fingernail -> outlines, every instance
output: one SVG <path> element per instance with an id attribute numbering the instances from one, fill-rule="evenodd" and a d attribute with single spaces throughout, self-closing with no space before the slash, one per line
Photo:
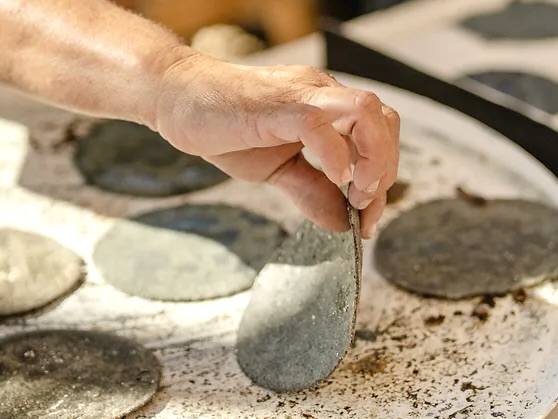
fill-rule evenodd
<path id="1" fill-rule="evenodd" d="M 380 182 L 379 178 L 377 181 L 373 182 L 370 184 L 368 186 L 365 190 L 366 193 L 372 193 L 376 192 L 379 186 Z"/>
<path id="2" fill-rule="evenodd" d="M 366 235 L 367 238 L 371 238 L 374 237 L 377 231 L 377 224 L 374 224 L 367 230 Z"/>
<path id="3" fill-rule="evenodd" d="M 358 203 L 356 207 L 357 209 L 362 210 L 366 208 L 366 207 L 372 203 L 373 199 L 366 199 L 368 200 L 364 200 Z"/>
<path id="4" fill-rule="evenodd" d="M 352 171 L 348 168 L 344 170 L 344 171 L 341 178 L 341 186 L 344 186 L 348 184 L 352 179 Z"/>

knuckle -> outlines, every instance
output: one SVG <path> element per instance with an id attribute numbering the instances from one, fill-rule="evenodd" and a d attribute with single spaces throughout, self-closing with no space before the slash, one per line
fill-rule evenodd
<path id="1" fill-rule="evenodd" d="M 328 75 L 324 71 L 314 66 L 302 66 L 302 67 L 307 74 L 315 76 L 319 76 Z"/>
<path id="2" fill-rule="evenodd" d="M 307 130 L 314 130 L 319 129 L 326 125 L 327 121 L 324 116 L 322 111 L 318 108 L 314 107 L 310 107 L 301 113 L 300 117 L 301 123 L 303 128 Z"/>
<path id="3" fill-rule="evenodd" d="M 368 111 L 372 109 L 377 109 L 381 107 L 382 103 L 378 96 L 372 92 L 366 91 L 362 91 L 357 94 L 355 101 L 355 105 L 358 111 Z"/>
<path id="4" fill-rule="evenodd" d="M 327 86 L 336 85 L 337 83 L 334 77 L 325 71 L 319 68 L 312 66 L 301 66 L 300 68 L 301 74 L 305 79 L 313 81 L 318 87 L 323 86 Z"/>
<path id="5" fill-rule="evenodd" d="M 401 120 L 400 114 L 394 109 L 389 106 L 385 105 L 382 105 L 382 110 L 385 116 L 389 119 L 393 121 L 398 124 L 400 124 Z"/>
<path id="6" fill-rule="evenodd" d="M 378 153 L 378 148 L 376 144 L 374 144 L 370 141 L 362 141 L 358 146 L 359 159 L 363 162 L 363 164 L 367 163 L 368 165 L 370 158 L 370 156 L 376 156 Z"/>

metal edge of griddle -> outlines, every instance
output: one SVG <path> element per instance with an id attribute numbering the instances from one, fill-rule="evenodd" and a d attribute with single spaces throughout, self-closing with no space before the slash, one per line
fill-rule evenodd
<path id="1" fill-rule="evenodd" d="M 326 65 L 328 69 L 374 80 L 420 95 L 452 108 L 473 118 L 503 135 L 515 143 L 538 160 L 558 178 L 558 132 L 546 125 L 538 122 L 519 112 L 488 100 L 460 87 L 427 74 L 382 53 L 345 37 L 333 26 L 329 26 L 323 30 L 326 48 Z"/>

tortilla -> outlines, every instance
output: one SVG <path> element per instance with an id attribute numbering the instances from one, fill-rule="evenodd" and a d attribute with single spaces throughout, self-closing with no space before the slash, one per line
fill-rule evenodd
<path id="1" fill-rule="evenodd" d="M 456 299 L 488 294 L 499 295 L 537 284 L 558 275 L 558 210 L 540 203 L 520 200 L 488 200 L 482 205 L 463 199 L 444 199 L 421 204 L 393 220 L 380 234 L 375 246 L 375 263 L 378 270 L 387 280 L 410 291 L 429 296 Z"/>
<path id="2" fill-rule="evenodd" d="M 173 301 L 195 301 L 227 296 L 250 288 L 257 274 L 286 236 L 285 231 L 275 222 L 242 209 L 223 205 L 184 205 L 178 207 L 151 212 L 132 219 L 117 221 L 96 246 L 93 259 L 104 280 L 126 293 L 150 299 Z"/>
<path id="3" fill-rule="evenodd" d="M 4 419 L 43 419 L 50 416 L 59 419 L 118 419 L 146 404 L 157 391 L 161 374 L 161 366 L 151 351 L 137 344 L 115 336 L 97 332 L 62 330 L 44 330 L 7 336 L 0 340 L 0 416 Z"/>
<path id="4" fill-rule="evenodd" d="M 0 315 L 6 315 L 19 314 L 40 308 L 64 296 L 79 286 L 83 278 L 83 267 L 81 259 L 73 252 L 51 239 L 37 234 L 6 228 L 0 228 Z"/>
<path id="5" fill-rule="evenodd" d="M 523 40 L 541 39 L 554 37 L 558 37 L 558 6 L 552 4 L 548 2 L 522 1 L 512 1 L 505 8 L 491 12 L 476 15 L 467 18 L 460 23 L 463 27 L 474 32 L 487 39 L 492 40 L 510 39 Z"/>
<path id="6" fill-rule="evenodd" d="M 228 176 L 200 157 L 188 155 L 177 150 L 158 134 L 143 126 L 123 121 L 111 121 L 99 125 L 87 136 L 78 141 L 75 156 L 76 165 L 88 183 L 95 185 L 107 191 L 136 196 L 161 197 L 186 193 L 207 188 L 225 181 Z"/>
<path id="7" fill-rule="evenodd" d="M 240 324 L 237 346 L 237 359 L 243 371 L 255 384 L 277 392 L 296 391 L 311 387 L 329 376 L 344 357 L 354 338 L 356 313 L 362 273 L 362 252 L 358 211 L 350 209 L 351 230 L 342 234 L 325 231 L 308 221 L 304 223 L 297 233 L 285 242 L 257 278 L 250 301 Z"/>

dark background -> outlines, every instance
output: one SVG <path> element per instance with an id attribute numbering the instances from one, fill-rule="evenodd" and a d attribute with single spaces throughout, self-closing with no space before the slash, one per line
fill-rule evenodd
<path id="1" fill-rule="evenodd" d="M 358 16 L 387 8 L 411 0 L 323 0 L 323 12 L 326 16 L 342 20 L 348 20 Z"/>

